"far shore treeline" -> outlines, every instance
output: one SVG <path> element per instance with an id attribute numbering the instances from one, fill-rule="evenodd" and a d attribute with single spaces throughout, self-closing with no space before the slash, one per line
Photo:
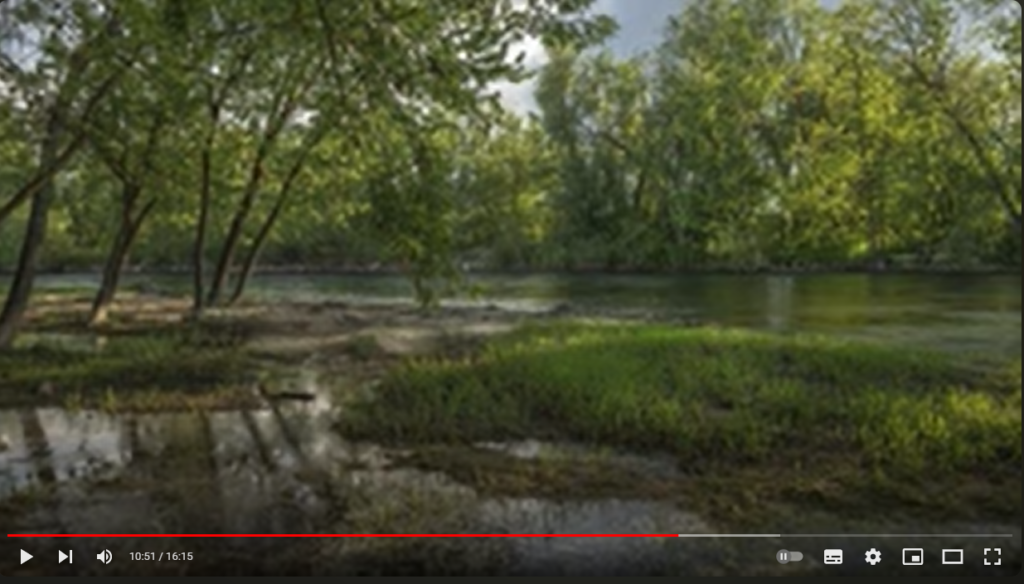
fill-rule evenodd
<path id="1" fill-rule="evenodd" d="M 96 270 L 103 275 L 91 319 L 103 320 L 124 270 L 180 271 L 192 278 L 194 313 L 239 299 L 256 270 L 399 272 L 410 276 L 421 299 L 428 301 L 466 270 L 625 272 L 872 270 L 1019 270 L 1021 251 L 1021 10 L 1005 0 L 849 0 L 829 9 L 814 0 L 706 0 L 686 4 L 649 54 L 619 59 L 601 47 L 615 23 L 589 12 L 594 0 L 435 2 L 378 2 L 166 0 L 8 0 L 0 4 L 0 272 L 6 273 L 0 347 L 10 344 L 27 308 L 37 272 Z M 534 72 L 536 111 L 525 115 L 501 110 L 496 87 L 532 72 L 516 47 L 534 37 L 547 45 L 547 63 Z"/>

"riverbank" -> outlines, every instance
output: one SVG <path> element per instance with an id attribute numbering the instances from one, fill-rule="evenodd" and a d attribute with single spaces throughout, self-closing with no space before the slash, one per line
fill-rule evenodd
<path id="1" fill-rule="evenodd" d="M 23 489 L 0 501 L 0 520 L 20 532 L 145 533 L 155 521 L 171 533 L 675 533 L 935 533 L 1004 532 L 1009 518 L 1020 517 L 1020 364 L 1000 357 L 936 354 L 894 345 L 857 343 L 822 337 L 759 334 L 661 314 L 633 318 L 609 311 L 518 312 L 491 307 L 444 307 L 428 314 L 409 304 L 279 301 L 210 311 L 202 323 L 187 322 L 188 299 L 125 293 L 101 328 L 83 328 L 89 295 L 59 292 L 36 297 L 19 352 L 10 355 L 5 375 L 22 375 L 26 390 L 49 377 L 79 384 L 78 404 L 60 400 L 64 388 L 52 383 L 53 395 L 36 392 L 0 412 L 5 430 L 0 490 Z M 778 540 L 699 540 L 672 545 L 640 538 L 535 543 L 540 540 L 344 539 L 248 543 L 214 542 L 195 563 L 147 567 L 154 574 L 478 574 L 605 573 L 640 574 L 837 573 L 809 560 L 797 566 L 752 561 L 794 544 Z M 102 573 L 139 574 L 133 562 L 115 562 Z M 1017 548 L 1005 550 L 1008 574 L 1021 562 Z M 217 383 L 193 384 L 187 375 L 210 374 Z M 124 556 L 124 542 L 93 542 Z M 18 355 L 48 356 L 39 367 Z M 162 541 L 170 551 L 190 541 Z M 944 547 L 969 547 L 954 539 Z"/>
<path id="2" fill-rule="evenodd" d="M 310 395 L 273 387 L 275 377 L 284 369 L 312 362 L 323 372 L 342 370 L 368 378 L 377 376 L 406 356 L 436 352 L 452 355 L 464 350 L 477 336 L 511 329 L 526 320 L 550 318 L 556 314 L 517 313 L 490 307 L 443 308 L 427 312 L 408 304 L 376 304 L 352 305 L 342 302 L 241 303 L 233 307 L 207 310 L 200 321 L 192 320 L 189 299 L 182 297 L 124 292 L 111 308 L 109 320 L 93 326 L 86 325 L 91 303 L 89 295 L 77 290 L 36 295 L 26 317 L 25 326 L 14 347 L 0 355 L 0 408 L 53 407 L 128 412 L 161 412 L 199 410 L 231 410 L 266 407 L 268 399 L 308 399 Z"/>

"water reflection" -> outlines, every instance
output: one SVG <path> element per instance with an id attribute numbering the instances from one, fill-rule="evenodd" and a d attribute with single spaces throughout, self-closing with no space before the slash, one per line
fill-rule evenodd
<path id="1" fill-rule="evenodd" d="M 55 410 L 0 411 L 0 432 L 11 438 L 0 456 L 0 499 L 33 486 L 47 485 L 48 498 L 18 519 L 18 528 L 35 533 L 314 533 L 701 534 L 721 532 L 698 515 L 667 501 L 608 498 L 571 501 L 485 496 L 441 473 L 396 466 L 400 453 L 376 445 L 345 442 L 329 425 L 338 412 L 316 400 L 274 410 L 113 416 L 100 412 Z M 242 573 L 278 573 L 299 554 L 308 569 L 323 574 L 590 574 L 705 575 L 735 573 L 751 565 L 751 558 L 770 558 L 784 543 L 776 539 L 717 539 L 632 537 L 514 538 L 288 540 L 217 539 L 217 550 L 204 546 L 207 562 L 199 573 L 232 564 Z M 592 449 L 577 445 L 527 441 L 504 444 L 482 444 L 476 447 L 515 457 L 578 460 L 598 458 L 638 481 L 672 478 L 682 472 L 668 460 Z M 72 546 L 81 557 L 109 547 L 118 558 L 138 547 L 132 540 L 94 539 L 59 544 Z M 146 544 L 155 549 L 194 549 L 194 542 L 168 539 Z M 34 553 L 55 542 L 33 541 Z M 123 569 L 90 564 L 89 570 Z M 813 560 L 795 568 L 812 569 Z"/>
<path id="2" fill-rule="evenodd" d="M 49 485 L 47 501 L 19 519 L 19 528 L 46 533 L 502 533 L 669 533 L 679 529 L 709 530 L 699 518 L 658 502 L 618 500 L 567 502 L 483 497 L 445 475 L 391 466 L 394 453 L 375 445 L 344 442 L 329 426 L 337 411 L 315 402 L 261 411 L 124 415 L 55 409 L 0 411 L 0 429 L 12 438 L 0 456 L 0 492 L 3 498 L 33 486 Z M 599 561 L 622 567 L 665 552 L 661 541 L 641 538 L 541 540 L 525 539 L 458 542 L 462 553 L 485 559 L 499 547 L 504 569 L 526 573 L 558 571 L 587 572 Z M 271 541 L 220 540 L 257 558 L 274 550 Z M 357 566 L 368 542 L 349 539 L 338 552 Z M 510 445 L 508 451 L 526 454 L 546 447 L 526 444 Z M 90 546 L 104 545 L 121 554 L 124 541 L 89 541 Z M 554 451 L 570 455 L 574 450 L 556 447 Z M 386 562 L 373 569 L 388 569 Z"/>
<path id="3" fill-rule="evenodd" d="M 766 278 L 767 296 L 766 325 L 769 330 L 776 331 L 785 331 L 791 328 L 790 322 L 793 303 L 793 279 L 789 277 Z"/>

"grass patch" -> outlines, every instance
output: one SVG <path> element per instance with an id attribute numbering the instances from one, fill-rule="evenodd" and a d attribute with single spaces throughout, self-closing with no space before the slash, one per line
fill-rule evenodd
<path id="1" fill-rule="evenodd" d="M 43 340 L 0 353 L 0 407 L 24 407 L 57 406 L 72 408 L 96 408 L 121 411 L 160 411 L 190 409 L 212 409 L 255 406 L 257 401 L 248 382 L 252 377 L 252 364 L 237 340 L 184 330 L 176 333 L 163 332 L 101 338 L 99 342 L 55 343 Z"/>
<path id="2" fill-rule="evenodd" d="M 418 360 L 396 370 L 382 382 L 375 398 L 349 411 L 340 424 L 350 436 L 402 443 L 461 443 L 528 438 L 566 439 L 643 451 L 671 452 L 704 490 L 714 489 L 724 508 L 752 509 L 768 500 L 812 499 L 830 507 L 855 513 L 888 506 L 908 509 L 922 505 L 961 515 L 994 516 L 1020 512 L 1021 424 L 1020 361 L 993 371 L 970 359 L 957 360 L 947 355 L 815 337 L 783 337 L 733 330 L 647 326 L 532 326 L 493 343 L 473 358 Z M 936 494 L 927 501 L 915 492 Z"/>
<path id="3" fill-rule="evenodd" d="M 387 356 L 387 352 L 381 345 L 377 337 L 371 334 L 362 334 L 354 337 L 345 345 L 345 352 L 356 360 L 363 361 L 369 361 L 383 358 Z"/>

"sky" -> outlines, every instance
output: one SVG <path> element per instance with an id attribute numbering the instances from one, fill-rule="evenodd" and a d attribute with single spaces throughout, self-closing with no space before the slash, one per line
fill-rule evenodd
<path id="1" fill-rule="evenodd" d="M 612 16 L 619 23 L 619 31 L 606 45 L 618 56 L 623 57 L 652 48 L 657 44 L 670 16 L 678 13 L 688 0 L 597 0 L 594 7 L 595 12 Z M 535 84 L 532 80 L 520 84 L 500 83 L 496 88 L 501 92 L 502 102 L 507 108 L 518 113 L 526 113 L 536 107 L 532 95 Z M 531 67 L 538 67 L 544 63 L 545 53 L 540 43 L 536 41 L 528 41 L 520 48 L 526 52 L 526 64 Z"/>
<path id="2" fill-rule="evenodd" d="M 595 12 L 611 16 L 619 23 L 619 31 L 607 44 L 616 56 L 625 57 L 653 48 L 660 40 L 669 17 L 679 13 L 689 0 L 597 0 L 594 7 Z M 503 104 L 514 112 L 525 113 L 534 109 L 535 105 L 533 98 L 534 82 L 529 81 L 519 84 L 502 83 L 495 86 L 501 93 Z M 537 41 L 529 41 L 522 47 L 527 53 L 527 64 L 531 66 L 539 66 L 543 64 L 545 56 L 542 46 Z M 837 5 L 840 0 L 821 0 L 822 6 L 831 7 Z"/>

